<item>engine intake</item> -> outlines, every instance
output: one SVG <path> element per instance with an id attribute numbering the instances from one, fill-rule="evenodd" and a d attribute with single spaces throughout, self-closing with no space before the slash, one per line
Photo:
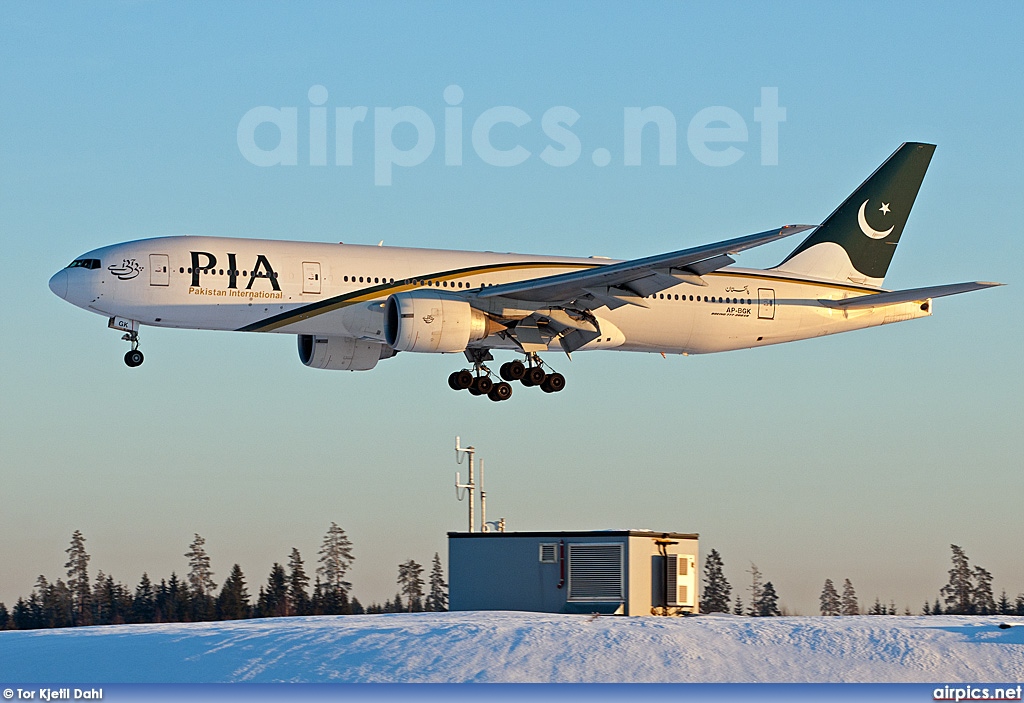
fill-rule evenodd
<path id="1" fill-rule="evenodd" d="M 373 369 L 380 359 L 391 358 L 396 352 L 391 348 L 378 342 L 362 340 L 351 337 L 343 337 L 307 335 L 298 335 L 298 349 L 299 357 L 303 364 L 311 368 L 360 371 Z"/>
<path id="2" fill-rule="evenodd" d="M 385 339 L 389 346 L 399 351 L 434 353 L 453 353 L 465 351 L 470 342 L 478 341 L 504 328 L 458 296 L 447 295 L 439 291 L 420 291 L 393 294 L 387 299 L 385 309 Z"/>

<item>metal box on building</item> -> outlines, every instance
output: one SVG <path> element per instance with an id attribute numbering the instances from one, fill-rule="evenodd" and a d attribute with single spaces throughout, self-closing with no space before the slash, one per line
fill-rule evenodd
<path id="1" fill-rule="evenodd" d="M 512 610 L 559 613 L 590 613 L 640 615 L 660 613 L 683 614 L 698 612 L 698 535 L 640 530 L 612 530 L 565 532 L 449 532 L 449 609 L 455 611 L 480 610 Z"/>

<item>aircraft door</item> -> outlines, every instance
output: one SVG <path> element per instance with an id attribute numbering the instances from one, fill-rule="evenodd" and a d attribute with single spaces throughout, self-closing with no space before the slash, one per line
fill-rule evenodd
<path id="1" fill-rule="evenodd" d="M 319 262 L 303 262 L 303 293 L 310 294 L 321 294 L 321 268 Z"/>
<path id="2" fill-rule="evenodd" d="M 775 309 L 775 294 L 773 289 L 758 288 L 758 319 L 774 319 Z"/>
<path id="3" fill-rule="evenodd" d="M 165 254 L 151 254 L 149 257 L 151 282 L 151 286 L 169 286 L 169 256 Z"/>

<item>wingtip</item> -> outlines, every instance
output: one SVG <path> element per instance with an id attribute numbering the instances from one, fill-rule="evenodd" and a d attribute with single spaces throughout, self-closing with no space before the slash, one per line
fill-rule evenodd
<path id="1" fill-rule="evenodd" d="M 817 227 L 819 225 L 799 224 L 784 225 L 780 230 L 780 234 L 791 235 Z"/>

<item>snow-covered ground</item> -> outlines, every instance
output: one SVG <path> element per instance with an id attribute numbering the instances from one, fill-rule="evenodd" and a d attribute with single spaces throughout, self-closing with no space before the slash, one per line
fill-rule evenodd
<path id="1" fill-rule="evenodd" d="M 25 683 L 334 682 L 856 682 L 1024 681 L 1024 618 L 940 616 L 928 617 L 893 616 L 745 618 L 720 615 L 683 618 L 573 616 L 506 612 L 460 612 L 251 620 L 217 623 L 117 626 L 53 630 L 0 632 L 0 680 Z M 999 630 L 1001 622 L 1021 625 Z"/>

